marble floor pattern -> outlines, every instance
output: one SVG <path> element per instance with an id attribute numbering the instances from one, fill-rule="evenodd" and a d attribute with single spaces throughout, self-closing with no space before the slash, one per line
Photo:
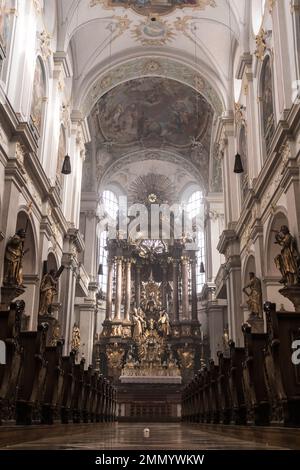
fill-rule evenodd
<path id="1" fill-rule="evenodd" d="M 43 450 L 145 450 L 273 450 L 281 448 L 238 439 L 200 430 L 195 426 L 189 426 L 185 424 L 163 423 L 122 423 L 106 426 L 97 425 L 94 429 L 83 434 L 77 434 L 60 436 L 45 438 L 35 441 L 6 447 L 6 449 Z M 143 431 L 146 427 L 150 429 L 150 434 L 149 438 L 144 437 Z"/>

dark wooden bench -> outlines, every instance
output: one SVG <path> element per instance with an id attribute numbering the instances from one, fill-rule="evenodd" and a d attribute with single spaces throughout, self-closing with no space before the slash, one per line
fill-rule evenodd
<path id="1" fill-rule="evenodd" d="M 74 371 L 75 363 L 75 352 L 71 351 L 69 356 L 63 356 L 62 360 L 63 378 L 62 394 L 61 407 L 61 422 L 67 425 L 72 418 L 72 408 L 71 410 L 72 401 L 75 385 Z"/>
<path id="2" fill-rule="evenodd" d="M 230 357 L 224 357 L 224 354 L 222 352 L 218 352 L 219 369 L 218 382 L 218 392 L 220 403 L 220 422 L 223 424 L 230 424 L 232 417 L 232 405 L 230 393 L 229 379 L 230 361 Z"/>
<path id="3" fill-rule="evenodd" d="M 11 307 L 9 311 L 0 311 L 0 340 L 5 342 L 6 348 L 6 364 L 0 365 L 0 424 L 4 421 L 12 420 L 15 416 L 15 406 L 17 386 L 21 370 L 22 358 L 22 347 L 20 343 L 20 334 L 22 319 L 24 313 L 25 303 L 21 300 L 11 304 Z"/>
<path id="4" fill-rule="evenodd" d="M 28 331 L 20 333 L 20 342 L 22 349 L 22 362 L 18 385 L 16 405 L 16 423 L 19 425 L 29 425 L 36 421 L 40 421 L 40 409 L 44 393 L 47 368 L 47 363 L 45 354 L 46 340 L 46 333 L 49 326 L 45 323 L 38 326 L 38 331 Z"/>
<path id="5" fill-rule="evenodd" d="M 62 355 L 63 341 L 57 341 L 57 346 L 46 347 L 45 356 L 47 363 L 47 371 L 45 389 L 42 406 L 42 416 L 41 418 L 42 424 L 53 424 L 55 416 L 60 408 L 62 399 L 63 378 L 64 378 L 62 366 Z"/>
<path id="6" fill-rule="evenodd" d="M 263 351 L 267 343 L 267 334 L 251 333 L 251 325 L 246 323 L 242 328 L 244 336 L 245 346 L 245 360 L 243 364 L 243 379 L 244 389 L 247 411 L 247 418 L 248 422 L 252 422 L 256 425 L 268 425 L 270 422 L 270 402 L 265 380 L 264 367 L 264 355 Z"/>
<path id="7" fill-rule="evenodd" d="M 245 359 L 245 348 L 235 347 L 235 342 L 231 341 L 229 342 L 230 352 L 229 379 L 229 387 L 232 406 L 232 421 L 236 424 L 242 425 L 247 423 L 247 416 L 245 399 L 243 387 L 243 363 Z"/>
<path id="8" fill-rule="evenodd" d="M 300 426 L 300 365 L 292 363 L 292 357 L 293 351 L 292 346 L 293 342 L 300 339 L 300 314 L 295 312 L 276 312 L 276 305 L 267 301 L 264 307 L 266 317 L 268 338 L 264 353 L 265 374 L 268 392 L 272 410 L 272 421 L 282 423 L 289 426 Z"/>

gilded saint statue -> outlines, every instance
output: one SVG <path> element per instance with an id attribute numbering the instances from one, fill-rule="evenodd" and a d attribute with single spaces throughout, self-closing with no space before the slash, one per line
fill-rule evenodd
<path id="1" fill-rule="evenodd" d="M 72 332 L 71 349 L 74 351 L 78 352 L 80 347 L 81 342 L 80 335 L 80 331 L 79 326 L 75 321 Z"/>
<path id="2" fill-rule="evenodd" d="M 280 271 L 282 276 L 281 283 L 287 286 L 297 284 L 300 282 L 300 275 L 299 271 L 300 267 L 300 255 L 297 246 L 295 238 L 290 234 L 289 228 L 285 225 L 283 225 L 280 230 L 281 231 L 276 232 L 275 239 L 275 244 L 281 245 L 281 253 L 277 255 L 274 261 L 276 266 Z"/>
<path id="3" fill-rule="evenodd" d="M 53 303 L 54 296 L 57 294 L 57 288 L 58 280 L 64 269 L 64 266 L 61 266 L 57 272 L 54 270 L 50 270 L 50 272 L 45 274 L 42 279 L 40 287 L 40 312 L 39 310 L 40 315 L 45 315 L 49 313 L 49 309 Z"/>
<path id="4" fill-rule="evenodd" d="M 134 310 L 132 316 L 133 328 L 133 332 L 132 336 L 134 340 L 139 340 L 143 336 L 144 328 L 146 327 L 146 323 L 141 313 L 141 309 L 134 308 Z"/>
<path id="5" fill-rule="evenodd" d="M 16 287 L 23 287 L 23 275 L 22 262 L 24 254 L 24 247 L 26 235 L 26 230 L 20 229 L 9 240 L 6 247 L 4 259 L 4 280 L 3 282 L 4 286 Z"/>
<path id="6" fill-rule="evenodd" d="M 53 269 L 50 272 L 45 274 L 42 279 L 40 289 L 40 315 L 45 315 L 48 313 L 49 309 L 53 302 L 54 297 L 57 293 L 57 286 L 58 280 Z"/>
<path id="7" fill-rule="evenodd" d="M 164 337 L 169 336 L 170 332 L 170 326 L 169 317 L 168 313 L 164 310 L 163 309 L 160 313 L 160 316 L 158 320 L 158 325 L 161 332 Z"/>
<path id="8" fill-rule="evenodd" d="M 262 304 L 262 291 L 261 282 L 259 278 L 252 272 L 250 272 L 249 275 L 250 280 L 249 284 L 244 287 L 243 292 L 248 296 L 247 304 L 251 315 L 256 316 L 262 319 L 262 311 L 263 313 Z"/>

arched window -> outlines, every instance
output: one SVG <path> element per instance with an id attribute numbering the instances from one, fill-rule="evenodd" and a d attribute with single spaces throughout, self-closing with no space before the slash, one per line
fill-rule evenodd
<path id="1" fill-rule="evenodd" d="M 205 267 L 205 255 L 204 232 L 203 228 L 204 222 L 204 214 L 203 195 L 201 191 L 195 191 L 189 198 L 187 204 L 187 212 L 189 216 L 192 221 L 193 228 L 197 250 L 196 254 L 197 262 L 197 275 L 196 279 L 197 283 L 197 293 L 200 293 L 202 289 L 205 282 L 205 276 L 204 269 L 200 269 Z"/>
<path id="2" fill-rule="evenodd" d="M 35 72 L 34 76 L 32 96 L 31 107 L 30 114 L 31 122 L 38 133 L 39 138 L 41 136 L 43 128 L 44 114 L 45 109 L 46 89 L 46 85 L 45 76 L 42 64 L 40 59 L 38 58 L 36 62 Z"/>
<path id="3" fill-rule="evenodd" d="M 252 26 L 253 32 L 256 36 L 258 34 L 261 27 L 264 14 L 265 6 L 265 1 L 267 0 L 252 0 Z"/>
<path id="4" fill-rule="evenodd" d="M 262 70 L 261 79 L 262 118 L 263 136 L 265 140 L 266 152 L 268 151 L 274 132 L 275 128 L 275 121 L 274 104 L 273 97 L 274 99 L 273 82 L 272 70 L 270 58 L 269 56 L 265 58 Z"/>
<path id="5" fill-rule="evenodd" d="M 99 238 L 98 252 L 99 254 L 99 265 L 101 265 L 103 274 L 98 273 L 99 277 L 99 283 L 101 291 L 104 293 L 106 292 L 107 276 L 108 272 L 107 259 L 107 252 L 106 248 L 107 244 L 107 231 L 102 231 Z"/>
<path id="6" fill-rule="evenodd" d="M 9 53 L 13 27 L 14 11 L 11 2 L 7 0 L 0 0 L 0 70 L 2 70 L 2 64 L 4 60 L 8 57 Z"/>
<path id="7" fill-rule="evenodd" d="M 104 230 L 100 233 L 98 249 L 99 257 L 99 266 L 102 265 L 102 275 L 99 274 L 99 282 L 100 288 L 104 294 L 106 292 L 107 278 L 108 271 L 107 254 L 106 245 L 107 247 L 108 234 L 107 230 Z M 115 221 L 117 219 L 118 211 L 119 210 L 118 201 L 116 194 L 110 190 L 105 190 L 102 195 L 102 200 L 104 212 L 111 218 Z"/>
<path id="8" fill-rule="evenodd" d="M 103 206 L 105 211 L 108 215 L 114 219 L 116 219 L 118 212 L 118 201 L 117 197 L 114 192 L 113 192 L 109 190 L 105 190 L 102 195 Z"/>

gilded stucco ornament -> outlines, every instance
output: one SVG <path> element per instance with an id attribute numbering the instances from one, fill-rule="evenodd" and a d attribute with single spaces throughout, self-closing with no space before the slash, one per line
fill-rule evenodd
<path id="1" fill-rule="evenodd" d="M 215 0 L 178 0 L 174 2 L 162 0 L 143 0 L 145 1 L 137 0 L 90 0 L 90 7 L 94 7 L 100 5 L 107 9 L 112 10 L 118 8 L 132 9 L 136 13 L 145 16 L 156 14 L 167 15 L 178 9 L 188 8 L 200 10 L 204 10 L 208 7 L 215 8 L 217 5 Z"/>
<path id="2" fill-rule="evenodd" d="M 39 33 L 39 36 L 40 48 L 42 56 L 45 60 L 50 56 L 52 55 L 51 44 L 51 37 L 49 33 L 45 30 L 43 30 L 43 31 Z"/>
<path id="3" fill-rule="evenodd" d="M 268 44 L 268 39 L 269 39 L 271 35 L 271 31 L 266 31 L 262 26 L 258 34 L 255 39 L 256 40 L 256 44 L 255 55 L 260 61 L 263 61 L 267 49 L 271 50 Z"/>
<path id="4" fill-rule="evenodd" d="M 168 22 L 163 20 L 158 17 L 152 17 L 140 22 L 132 31 L 132 36 L 143 45 L 148 46 L 161 46 L 173 40 L 175 36 L 172 26 L 170 26 Z"/>
<path id="5" fill-rule="evenodd" d="M 89 114 L 91 110 L 100 97 L 106 93 L 111 89 L 121 83 L 135 79 L 136 77 L 157 76 L 157 75 L 171 79 L 176 80 L 193 88 L 197 88 L 195 83 L 196 77 L 202 78 L 201 93 L 212 106 L 218 115 L 222 114 L 223 110 L 223 104 L 220 98 L 211 84 L 204 76 L 199 73 L 196 75 L 194 69 L 172 59 L 154 56 L 147 58 L 141 58 L 128 61 L 99 76 L 87 93 L 85 94 L 85 98 L 82 104 L 82 110 L 83 114 Z"/>

